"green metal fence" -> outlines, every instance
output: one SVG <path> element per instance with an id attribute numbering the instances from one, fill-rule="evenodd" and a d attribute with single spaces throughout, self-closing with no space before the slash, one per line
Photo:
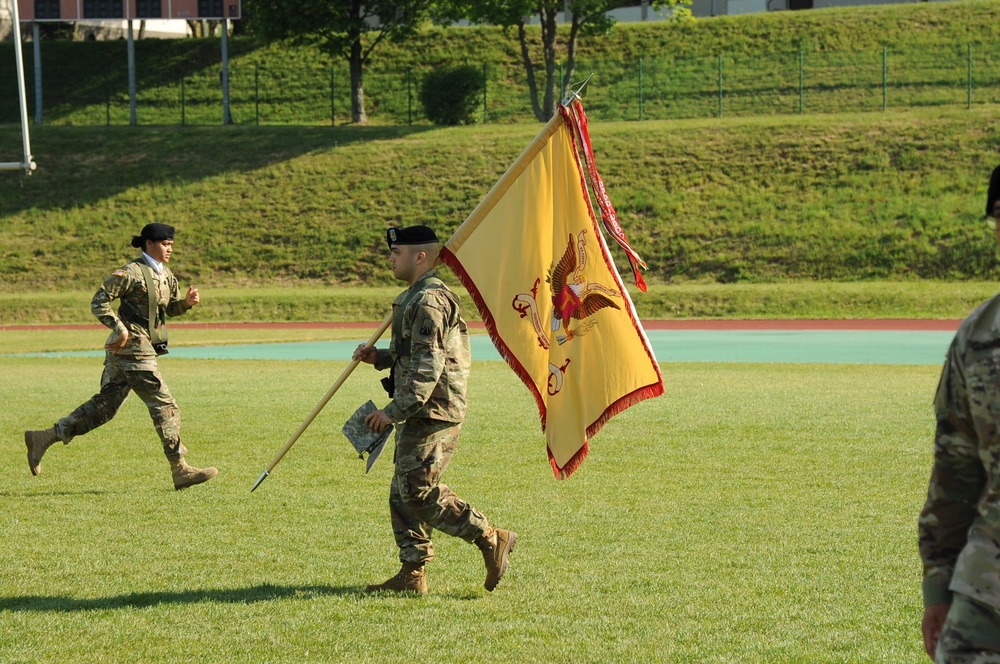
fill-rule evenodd
<path id="1" fill-rule="evenodd" d="M 588 114 L 596 120 L 646 120 L 814 113 L 867 112 L 930 106 L 966 106 L 1000 103 L 1000 44 L 988 46 L 959 45 L 932 53 L 886 49 L 875 52 L 792 52 L 749 58 L 724 54 L 700 58 L 647 57 L 625 61 L 577 61 L 574 77 L 580 80 L 593 73 L 587 104 Z M 274 64 L 247 66 L 236 64 L 230 68 L 230 104 L 233 123 L 247 125 L 318 125 L 350 122 L 350 85 L 346 65 L 290 68 Z M 110 65 L 102 72 L 81 81 L 77 73 L 53 68 L 43 71 L 43 124 L 120 125 L 131 122 L 126 72 Z M 137 123 L 154 125 L 210 125 L 222 123 L 221 69 L 208 65 L 195 74 L 169 80 L 139 79 L 136 97 Z M 430 68 L 390 69 L 374 65 L 367 70 L 364 83 L 368 120 L 380 124 L 415 124 L 428 122 L 419 101 L 422 82 Z M 485 92 L 477 121 L 491 123 L 534 121 L 524 76 L 509 76 L 510 67 L 482 64 Z M 0 96 L 0 122 L 17 122 L 16 95 Z M 26 70 L 30 117 L 35 118 L 35 78 L 31 59 Z"/>

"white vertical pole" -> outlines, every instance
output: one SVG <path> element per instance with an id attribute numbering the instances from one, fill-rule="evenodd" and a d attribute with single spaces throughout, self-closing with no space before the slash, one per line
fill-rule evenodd
<path id="1" fill-rule="evenodd" d="M 33 20 L 32 25 L 34 70 L 35 92 L 35 126 L 42 126 L 43 122 L 42 87 L 42 69 L 40 49 L 40 32 L 38 23 Z"/>
<path id="2" fill-rule="evenodd" d="M 136 79 L 135 56 L 133 26 L 133 22 L 130 18 L 127 22 L 127 45 L 128 67 L 128 79 L 130 103 L 130 126 L 137 126 L 136 100 Z"/>
<path id="3" fill-rule="evenodd" d="M 21 44 L 21 30 L 17 0 L 11 0 L 14 31 L 15 53 L 16 60 L 19 100 L 23 150 L 23 162 L 0 163 L 0 170 L 12 170 L 21 169 L 30 174 L 36 167 L 31 154 L 26 99 L 26 91 L 24 78 L 23 59 Z"/>

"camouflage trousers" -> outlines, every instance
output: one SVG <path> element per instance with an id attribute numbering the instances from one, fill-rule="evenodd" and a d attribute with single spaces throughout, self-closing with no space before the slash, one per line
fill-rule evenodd
<path id="1" fill-rule="evenodd" d="M 457 445 L 461 424 L 418 418 L 411 418 L 397 428 L 394 464 L 395 470 L 390 489 L 389 501 L 392 527 L 401 562 L 423 563 L 431 560 L 435 556 L 430 534 L 436 529 L 449 535 L 471 542 L 484 533 L 488 527 L 487 518 L 439 480 L 452 459 Z"/>
<path id="2" fill-rule="evenodd" d="M 935 664 L 991 664 L 1000 663 L 1000 609 L 974 601 L 963 594 L 955 593 L 942 630 L 935 657 Z"/>
<path id="3" fill-rule="evenodd" d="M 110 421 L 116 414 L 130 392 L 134 391 L 146 405 L 167 458 L 177 458 L 187 452 L 180 439 L 180 414 L 175 400 L 160 373 L 156 361 L 137 362 L 127 358 L 121 358 L 109 353 L 106 358 L 101 381 L 100 391 L 66 417 L 60 419 L 55 426 L 56 434 L 66 445 L 75 437 L 87 433 Z"/>

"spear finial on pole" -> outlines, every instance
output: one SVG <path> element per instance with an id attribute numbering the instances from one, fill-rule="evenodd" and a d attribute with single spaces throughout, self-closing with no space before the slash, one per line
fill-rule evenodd
<path id="1" fill-rule="evenodd" d="M 582 82 L 577 85 L 577 87 L 570 89 L 562 103 L 563 107 L 567 105 L 574 99 L 582 99 L 585 94 L 585 88 L 593 76 L 593 74 L 591 74 Z"/>

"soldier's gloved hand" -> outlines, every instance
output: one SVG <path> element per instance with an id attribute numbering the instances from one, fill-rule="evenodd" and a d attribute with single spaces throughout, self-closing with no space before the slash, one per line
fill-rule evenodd
<path id="1" fill-rule="evenodd" d="M 114 353 L 123 348 L 126 344 L 129 338 L 129 333 L 127 329 L 123 327 L 111 335 L 105 343 L 105 350 L 109 352 Z"/>

